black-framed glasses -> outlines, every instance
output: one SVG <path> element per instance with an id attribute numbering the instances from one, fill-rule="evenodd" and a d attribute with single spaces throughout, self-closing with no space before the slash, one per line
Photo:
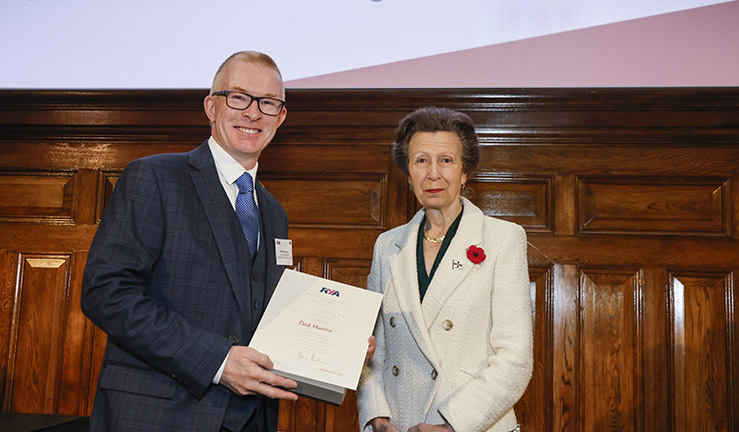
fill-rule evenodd
<path id="1" fill-rule="evenodd" d="M 238 110 L 244 110 L 248 109 L 252 102 L 256 100 L 259 111 L 264 114 L 270 116 L 275 116 L 279 115 L 285 105 L 285 101 L 276 98 L 268 97 L 257 97 L 241 91 L 231 90 L 225 90 L 212 93 L 212 96 L 226 96 L 226 103 L 230 108 Z"/>

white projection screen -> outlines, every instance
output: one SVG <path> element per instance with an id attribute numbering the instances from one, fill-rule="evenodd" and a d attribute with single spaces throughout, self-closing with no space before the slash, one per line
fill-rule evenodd
<path id="1" fill-rule="evenodd" d="M 0 50 L 3 66 L 0 70 L 0 89 L 57 89 L 208 88 L 215 69 L 225 57 L 238 50 L 253 49 L 269 53 L 280 66 L 287 85 L 324 86 L 363 86 L 361 81 L 341 81 L 341 72 L 352 71 L 496 46 L 508 46 L 516 41 L 539 40 L 554 35 L 704 8 L 729 2 L 705 0 L 454 0 L 288 0 L 278 1 L 226 0 L 3 0 L 0 6 Z M 381 69 L 371 69 L 378 82 L 365 81 L 366 86 L 414 86 L 411 76 L 429 71 L 389 71 L 386 77 Z M 497 85 L 493 77 L 490 82 L 482 81 L 451 73 L 437 82 L 441 85 Z M 307 78 L 327 76 L 332 79 L 314 82 Z M 436 81 L 418 81 L 420 86 L 435 85 Z M 534 79 L 531 85 L 547 85 Z M 495 63 L 506 62 L 506 58 L 496 58 Z M 728 36 L 736 41 L 737 30 Z M 706 85 L 727 84 L 707 81 Z M 508 85 L 501 77 L 500 85 Z"/>

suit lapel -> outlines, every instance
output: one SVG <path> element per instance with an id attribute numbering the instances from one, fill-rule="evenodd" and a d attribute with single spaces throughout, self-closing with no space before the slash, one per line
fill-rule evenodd
<path id="1" fill-rule="evenodd" d="M 279 228 L 275 222 L 281 220 L 275 212 L 275 206 L 271 204 L 269 197 L 261 183 L 257 180 L 256 188 L 261 216 L 262 228 L 262 236 L 260 239 L 260 245 L 258 253 L 263 253 L 267 263 L 266 280 L 266 295 L 265 299 L 270 299 L 279 280 L 274 272 L 268 271 L 272 267 L 269 262 L 275 262 L 276 258 L 274 239 L 280 237 Z"/>
<path id="2" fill-rule="evenodd" d="M 214 160 L 206 142 L 190 153 L 189 162 L 192 167 L 191 176 L 196 191 L 204 210 L 213 234 L 232 289 L 242 314 L 251 309 L 244 307 L 242 295 L 235 289 L 241 285 L 239 266 L 243 264 L 238 261 L 238 255 L 234 242 L 235 235 L 244 235 L 233 231 L 233 224 L 234 212 L 229 203 L 219 179 Z"/>
<path id="3" fill-rule="evenodd" d="M 396 246 L 400 251 L 390 262 L 392 288 L 397 299 L 399 308 L 402 312 L 410 332 L 419 348 L 432 364 L 438 364 L 436 354 L 433 350 L 421 307 L 417 271 L 417 264 L 416 247 L 418 227 L 423 217 L 423 213 L 421 210 L 396 238 Z"/>
<path id="4" fill-rule="evenodd" d="M 466 252 L 470 245 L 482 247 L 484 227 L 483 229 L 484 217 L 482 212 L 463 197 L 463 214 L 458 229 L 438 267 L 429 286 L 422 305 L 422 309 L 425 322 L 429 324 L 433 323 L 445 302 L 471 273 L 479 267 L 467 258 Z"/>

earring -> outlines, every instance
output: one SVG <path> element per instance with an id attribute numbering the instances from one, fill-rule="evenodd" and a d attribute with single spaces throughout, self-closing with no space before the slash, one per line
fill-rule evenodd
<path id="1" fill-rule="evenodd" d="M 466 187 L 466 184 L 463 183 L 461 186 L 461 188 L 463 191 Z"/>
<path id="2" fill-rule="evenodd" d="M 412 183 L 409 182 L 409 190 L 412 191 L 413 191 L 413 187 Z"/>

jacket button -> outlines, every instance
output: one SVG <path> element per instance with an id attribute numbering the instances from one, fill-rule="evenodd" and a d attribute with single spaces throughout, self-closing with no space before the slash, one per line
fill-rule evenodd
<path id="1" fill-rule="evenodd" d="M 392 327 L 396 327 L 397 323 L 397 320 L 394 316 L 390 318 L 390 326 Z"/>
<path id="2" fill-rule="evenodd" d="M 253 274 L 252 278 L 254 281 L 258 281 L 259 279 L 258 275 L 257 274 Z"/>
<path id="3" fill-rule="evenodd" d="M 392 371 L 392 375 L 394 376 L 398 376 L 399 372 L 399 370 L 397 366 L 393 366 Z"/>
<path id="4" fill-rule="evenodd" d="M 253 305 L 254 309 L 260 309 L 261 305 L 262 304 L 258 301 L 255 301 Z"/>
<path id="5" fill-rule="evenodd" d="M 236 335 L 231 335 L 230 334 L 229 339 L 233 344 L 238 344 L 240 342 L 240 338 Z"/>
<path id="6" fill-rule="evenodd" d="M 447 331 L 451 330 L 453 326 L 453 322 L 452 321 L 447 319 L 442 322 L 442 328 Z"/>
<path id="7" fill-rule="evenodd" d="M 436 380 L 436 379 L 438 375 L 437 371 L 434 369 L 433 371 L 432 369 L 431 376 L 432 380 Z"/>

